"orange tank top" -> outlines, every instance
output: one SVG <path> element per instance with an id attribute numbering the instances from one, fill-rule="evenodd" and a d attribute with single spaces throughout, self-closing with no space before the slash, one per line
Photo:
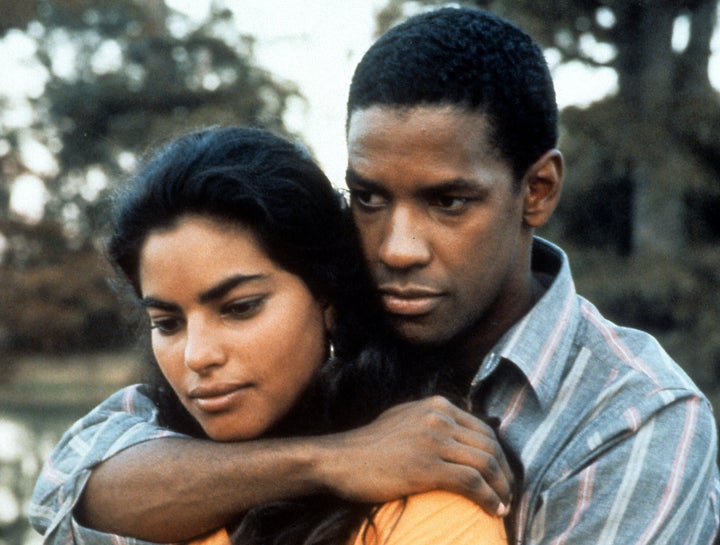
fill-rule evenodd
<path id="1" fill-rule="evenodd" d="M 473 502 L 459 495 L 443 491 L 434 491 L 408 497 L 406 501 L 398 500 L 382 505 L 370 522 L 364 523 L 353 539 L 352 545 L 507 545 L 507 540 L 502 519 L 488 514 Z M 231 545 L 227 531 L 222 529 L 205 537 L 188 542 L 188 545 Z"/>

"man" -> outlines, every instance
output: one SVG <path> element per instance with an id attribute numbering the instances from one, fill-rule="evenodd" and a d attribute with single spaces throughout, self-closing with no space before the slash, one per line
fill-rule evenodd
<path id="1" fill-rule="evenodd" d="M 388 319 L 397 336 L 413 350 L 444 355 L 457 387 L 466 392 L 474 413 L 499 421 L 499 434 L 521 465 L 521 486 L 512 501 L 513 543 L 712 543 L 719 517 L 716 427 L 706 398 L 648 334 L 615 326 L 575 292 L 566 257 L 558 247 L 534 237 L 533 230 L 549 220 L 561 193 L 563 162 L 557 149 L 557 114 L 552 83 L 540 49 L 517 27 L 486 13 L 467 9 L 445 9 L 415 17 L 384 34 L 368 51 L 355 72 L 349 95 L 347 128 L 349 159 L 347 179 L 353 213 Z M 140 489 L 152 480 L 141 471 L 156 462 L 170 468 L 194 447 L 187 440 L 146 441 L 106 460 L 94 473 L 84 494 L 84 505 L 97 500 L 109 514 L 128 506 L 103 492 L 122 482 L 132 496 L 128 503 L 141 502 Z M 235 473 L 221 464 L 190 477 L 198 490 L 171 491 L 157 505 L 176 521 L 217 501 L 213 492 Z M 68 498 L 64 508 L 45 500 L 62 529 L 90 473 L 88 464 L 52 488 L 52 467 L 43 476 L 50 498 L 64 487 Z M 325 481 L 337 495 L 378 500 L 380 489 L 403 493 L 402 486 L 383 484 L 373 490 L 343 489 Z M 232 446 L 203 444 L 203 457 L 210 447 L 214 458 L 233 457 Z M 306 482 L 273 492 L 276 498 L 313 490 Z M 377 422 L 376 431 L 404 411 L 418 409 L 405 406 Z M 135 415 L 135 421 L 145 435 L 153 415 Z M 227 519 L 217 512 L 212 520 L 193 523 L 220 526 Z M 354 448 L 343 449 L 349 464 L 359 463 Z M 126 422 L 130 415 L 98 416 L 102 425 L 113 418 Z M 485 466 L 474 472 L 497 483 Z M 110 441 L 118 434 L 100 432 L 92 436 Z M 59 452 L 71 458 L 71 444 Z M 137 460 L 145 451 L 155 458 Z M 263 490 L 273 481 L 260 481 Z"/>

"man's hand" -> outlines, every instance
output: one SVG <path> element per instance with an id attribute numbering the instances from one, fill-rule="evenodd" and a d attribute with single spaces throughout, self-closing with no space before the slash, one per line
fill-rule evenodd
<path id="1" fill-rule="evenodd" d="M 352 500 L 375 502 L 393 500 L 405 495 L 439 489 L 456 492 L 476 502 L 491 514 L 505 515 L 510 504 L 513 476 L 493 429 L 481 420 L 455 406 L 443 397 L 436 396 L 424 400 L 402 404 L 386 411 L 371 424 L 348 432 L 320 438 L 320 443 L 326 450 L 327 461 L 323 467 L 328 468 L 323 481 L 332 493 Z"/>
<path id="2" fill-rule="evenodd" d="M 326 491 L 352 500 L 378 502 L 397 499 L 405 495 L 440 489 L 459 493 L 473 500 L 491 513 L 502 513 L 501 504 L 509 505 L 512 476 L 492 428 L 439 396 L 421 401 L 407 403 L 388 410 L 369 425 L 348 432 L 319 437 L 258 440 L 236 443 L 220 443 L 197 439 L 170 438 L 148 441 L 120 452 L 94 468 L 74 513 L 81 523 L 97 530 L 159 542 L 182 541 L 226 524 L 246 509 L 270 501 Z"/>

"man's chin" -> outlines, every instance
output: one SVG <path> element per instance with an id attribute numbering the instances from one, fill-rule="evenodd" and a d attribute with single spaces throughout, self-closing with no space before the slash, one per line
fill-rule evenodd
<path id="1" fill-rule="evenodd" d="M 432 321 L 425 319 L 410 318 L 398 316 L 390 316 L 388 320 L 391 327 L 395 335 L 403 342 L 416 347 L 426 347 L 431 348 L 444 345 L 452 339 L 452 334 Z"/>

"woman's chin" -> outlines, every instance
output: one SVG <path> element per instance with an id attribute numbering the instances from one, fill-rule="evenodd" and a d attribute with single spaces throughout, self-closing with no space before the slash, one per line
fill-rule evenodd
<path id="1" fill-rule="evenodd" d="M 221 442 L 231 442 L 244 441 L 257 438 L 266 430 L 262 429 L 252 429 L 241 428 L 243 429 L 209 426 L 202 426 L 205 433 L 211 440 Z"/>

